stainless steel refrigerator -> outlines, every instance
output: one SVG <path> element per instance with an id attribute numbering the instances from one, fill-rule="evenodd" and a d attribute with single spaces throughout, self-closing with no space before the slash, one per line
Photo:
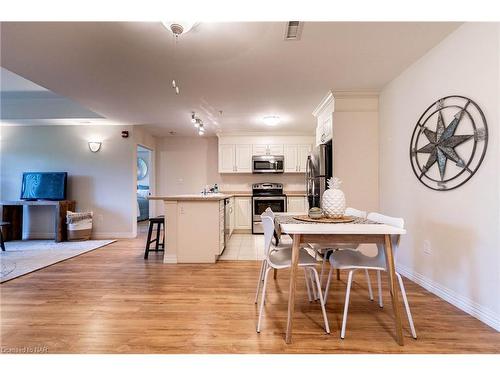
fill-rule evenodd
<path id="1" fill-rule="evenodd" d="M 306 168 L 306 190 L 309 206 L 310 207 L 321 207 L 321 199 L 323 194 L 327 187 L 327 179 L 332 178 L 333 168 L 333 158 L 332 141 L 318 146 L 314 148 L 308 157 Z"/>

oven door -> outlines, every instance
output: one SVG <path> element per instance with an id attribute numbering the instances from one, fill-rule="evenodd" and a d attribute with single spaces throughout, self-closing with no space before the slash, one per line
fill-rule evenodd
<path id="1" fill-rule="evenodd" d="M 260 216 L 267 208 L 271 208 L 272 211 L 276 213 L 279 212 L 286 212 L 286 196 L 271 196 L 267 197 L 253 197 L 252 202 L 253 223 L 252 228 L 252 233 L 263 233 L 263 230 Z"/>

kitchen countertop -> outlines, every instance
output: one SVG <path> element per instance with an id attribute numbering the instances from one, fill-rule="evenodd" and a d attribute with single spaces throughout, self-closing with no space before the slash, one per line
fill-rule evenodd
<path id="1" fill-rule="evenodd" d="M 205 195 L 199 194 L 186 194 L 182 195 L 160 196 L 151 196 L 147 198 L 151 200 L 176 201 L 219 201 L 228 198 L 232 197 L 232 195 L 225 194 L 221 193 L 213 193 Z"/>
<path id="2" fill-rule="evenodd" d="M 224 191 L 223 194 L 227 194 L 232 196 L 243 197 L 252 197 L 252 192 L 250 191 Z M 302 191 L 285 191 L 284 194 L 288 196 L 306 196 L 306 192 Z"/>
<path id="3" fill-rule="evenodd" d="M 252 197 L 252 193 L 248 191 L 226 191 L 228 192 L 216 193 L 210 193 L 206 195 L 198 194 L 184 194 L 180 195 L 160 196 L 151 196 L 147 198 L 150 200 L 177 201 L 217 201 L 233 197 Z M 286 191 L 284 195 L 291 197 L 297 196 L 298 197 L 302 196 L 306 196 L 306 192 L 294 191 Z"/>

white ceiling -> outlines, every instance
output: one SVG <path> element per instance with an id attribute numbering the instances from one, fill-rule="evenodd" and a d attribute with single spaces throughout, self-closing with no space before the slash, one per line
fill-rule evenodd
<path id="1" fill-rule="evenodd" d="M 283 120 L 271 130 L 279 132 L 312 133 L 315 124 L 311 112 L 328 90 L 379 90 L 456 28 L 460 23 L 424 23 L 305 22 L 300 41 L 283 41 L 285 22 L 223 23 L 199 23 L 190 33 L 182 35 L 175 49 L 172 34 L 159 23 L 108 22 L 104 23 L 1 23 L 1 66 L 78 103 L 114 123 L 144 125 L 157 135 L 167 135 L 171 131 L 186 135 L 196 134 L 189 120 L 191 111 L 196 111 L 208 126 L 209 132 L 262 131 L 271 129 L 262 123 L 262 116 L 278 114 Z M 174 77 L 182 92 L 176 96 L 170 84 Z"/>

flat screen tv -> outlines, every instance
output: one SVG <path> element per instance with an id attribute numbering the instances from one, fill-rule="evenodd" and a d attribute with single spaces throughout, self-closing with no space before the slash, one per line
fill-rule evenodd
<path id="1" fill-rule="evenodd" d="M 22 181 L 21 196 L 21 200 L 66 200 L 67 180 L 67 172 L 24 172 Z"/>

